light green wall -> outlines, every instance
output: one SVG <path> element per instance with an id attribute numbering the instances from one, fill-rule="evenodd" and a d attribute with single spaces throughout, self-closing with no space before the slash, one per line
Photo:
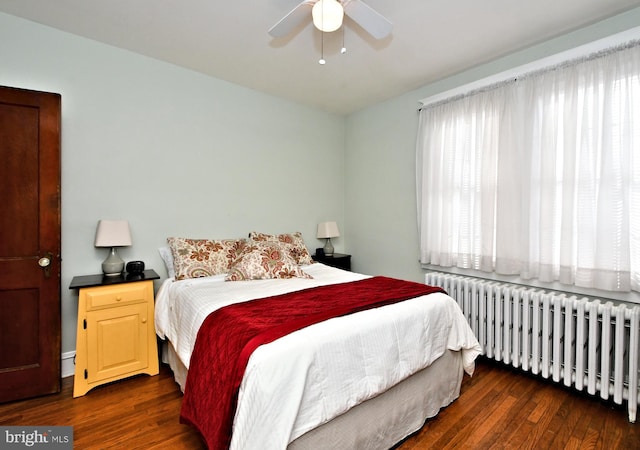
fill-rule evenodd
<path id="1" fill-rule="evenodd" d="M 614 18 L 427 86 L 342 118 L 177 67 L 0 13 L 0 85 L 61 93 L 62 97 L 62 255 L 63 353 L 75 350 L 76 294 L 66 289 L 73 276 L 99 272 L 104 250 L 92 247 L 96 222 L 100 219 L 129 219 L 135 245 L 120 252 L 126 260 L 141 259 L 164 276 L 157 250 L 169 235 L 218 238 L 237 237 L 253 230 L 272 232 L 302 230 L 310 249 L 324 244 L 313 237 L 318 221 L 337 220 L 342 234 L 334 243 L 337 251 L 352 253 L 354 270 L 423 281 L 423 271 L 419 265 L 415 197 L 415 146 L 418 100 L 640 24 L 640 8 Z"/>
<path id="2" fill-rule="evenodd" d="M 92 244 L 98 219 L 129 219 L 134 245 L 119 252 L 125 260 L 141 259 L 165 277 L 157 249 L 170 236 L 221 238 L 242 237 L 252 230 L 267 232 L 302 231 L 311 250 L 324 244 L 314 237 L 318 221 L 335 220 L 344 227 L 344 117 L 335 116 L 132 53 L 0 13 L 0 85 L 61 93 L 62 101 L 62 352 L 74 351 L 78 294 L 67 289 L 73 276 L 100 273 L 100 263 L 106 256 L 105 249 L 95 249 Z M 339 251 L 345 247 L 341 237 L 334 244 Z"/>
<path id="3" fill-rule="evenodd" d="M 415 150 L 418 121 L 418 104 L 419 100 L 575 47 L 636 27 L 640 25 L 640 7 L 626 13 L 450 77 L 350 115 L 346 120 L 345 203 L 345 240 L 348 245 L 347 251 L 353 255 L 353 270 L 373 275 L 380 274 L 424 282 L 424 272 L 419 262 L 419 245 L 417 227 L 415 181 Z"/>

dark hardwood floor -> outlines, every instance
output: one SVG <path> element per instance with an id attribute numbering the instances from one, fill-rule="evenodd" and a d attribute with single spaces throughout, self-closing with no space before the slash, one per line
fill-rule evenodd
<path id="1" fill-rule="evenodd" d="M 465 376 L 460 398 L 426 423 L 422 430 L 401 443 L 396 449 L 404 450 L 456 448 L 483 449 L 497 448 L 560 449 L 640 449 L 640 424 L 629 424 L 625 407 L 615 406 L 528 375 L 517 372 L 491 361 L 479 360 L 474 377 Z M 194 430 L 178 422 L 181 394 L 168 367 L 162 366 L 159 376 L 139 376 L 96 388 L 83 397 L 72 399 L 72 377 L 63 379 L 63 391 L 59 394 L 0 405 L 0 425 L 73 425 L 76 449 L 204 449 L 203 442 Z"/>

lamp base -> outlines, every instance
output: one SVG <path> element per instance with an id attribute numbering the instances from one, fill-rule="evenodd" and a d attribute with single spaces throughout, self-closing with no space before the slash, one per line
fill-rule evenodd
<path id="1" fill-rule="evenodd" d="M 108 256 L 102 263 L 102 270 L 105 276 L 116 276 L 121 275 L 124 269 L 124 260 L 118 255 L 115 247 L 112 247 Z"/>
<path id="2" fill-rule="evenodd" d="M 332 257 L 334 253 L 334 248 L 329 237 L 327 240 L 324 247 L 323 248 L 325 256 L 330 257 Z"/>

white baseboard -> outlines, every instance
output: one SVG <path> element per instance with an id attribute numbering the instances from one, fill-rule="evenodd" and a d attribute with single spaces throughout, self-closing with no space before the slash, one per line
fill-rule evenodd
<path id="1" fill-rule="evenodd" d="M 75 350 L 70 352 L 66 352 L 61 355 L 61 377 L 63 378 L 73 376 L 75 372 L 75 364 L 74 360 L 75 356 Z"/>

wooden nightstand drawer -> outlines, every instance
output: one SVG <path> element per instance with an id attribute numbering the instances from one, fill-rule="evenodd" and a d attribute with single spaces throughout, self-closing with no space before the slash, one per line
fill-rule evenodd
<path id="1" fill-rule="evenodd" d="M 87 305 L 87 310 L 89 311 L 97 309 L 108 308 L 113 306 L 140 303 L 146 302 L 149 297 L 149 288 L 153 286 L 147 282 L 138 282 L 125 285 L 118 285 L 105 287 L 89 288 L 82 293 L 86 295 Z"/>

